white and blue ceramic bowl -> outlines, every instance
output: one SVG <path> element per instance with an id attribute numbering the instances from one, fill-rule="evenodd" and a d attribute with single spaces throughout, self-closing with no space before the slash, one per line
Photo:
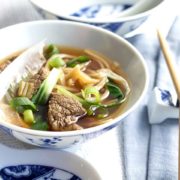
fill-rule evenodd
<path id="1" fill-rule="evenodd" d="M 125 117 L 137 107 L 142 99 L 146 91 L 148 82 L 147 68 L 144 60 L 140 53 L 128 42 L 119 36 L 104 29 L 85 24 L 67 21 L 53 21 L 50 20 L 46 21 L 37 21 L 19 24 L 5 28 L 0 30 L 0 37 L 1 41 L 0 46 L 0 59 L 14 52 L 28 47 L 45 39 L 47 43 L 53 43 L 67 46 L 92 49 L 102 54 L 116 62 L 119 63 L 129 79 L 131 88 L 131 93 L 128 101 L 121 114 L 107 123 L 92 128 L 68 132 L 59 132 L 41 131 L 22 128 L 11 124 L 1 120 L 0 123 L 1 128 L 5 130 L 18 139 L 27 143 L 42 147 L 57 148 L 67 147 L 97 136 L 111 129 L 119 124 L 122 120 Z"/>
<path id="2" fill-rule="evenodd" d="M 107 29 L 120 35 L 126 35 L 130 32 L 134 31 L 144 23 L 153 12 L 159 10 L 166 0 L 108 0 L 101 0 L 97 2 L 96 0 L 78 0 L 78 2 L 73 0 L 69 0 L 63 1 L 55 0 L 49 1 L 51 0 L 30 0 L 35 6 L 40 13 L 47 19 L 51 19 L 68 20 L 81 22 L 86 23 Z M 141 1 L 145 1 L 141 5 L 133 12 L 135 5 Z M 127 12 L 126 16 L 117 18 L 122 15 L 122 11 L 130 11 L 129 16 Z"/>
<path id="3" fill-rule="evenodd" d="M 40 149 L 36 150 L 20 150 L 9 148 L 0 144 L 0 152 L 1 156 L 0 161 L 0 179 L 5 180 L 11 179 L 14 180 L 26 180 L 30 179 L 43 180 L 59 180 L 57 179 L 66 180 L 100 180 L 102 179 L 98 173 L 93 166 L 84 160 L 80 157 L 73 154 L 65 151 L 45 150 Z"/>

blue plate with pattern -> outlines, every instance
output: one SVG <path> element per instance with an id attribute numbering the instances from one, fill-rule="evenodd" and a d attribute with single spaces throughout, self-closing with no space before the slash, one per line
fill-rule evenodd
<path id="1" fill-rule="evenodd" d="M 11 149 L 0 144 L 0 179 L 5 180 L 62 180 L 85 180 L 89 179 L 95 180 L 99 180 L 101 179 L 99 175 L 95 169 L 88 162 L 77 156 L 71 153 L 65 151 L 49 150 L 40 149 L 34 150 L 21 150 Z"/>

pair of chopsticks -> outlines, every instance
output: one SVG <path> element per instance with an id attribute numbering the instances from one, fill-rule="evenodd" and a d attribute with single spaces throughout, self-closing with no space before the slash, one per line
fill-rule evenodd
<path id="1" fill-rule="evenodd" d="M 176 68 L 177 67 L 174 61 L 173 60 L 168 44 L 165 38 L 160 31 L 161 30 L 157 30 L 157 33 L 161 48 L 169 70 L 174 86 L 175 87 L 179 102 L 180 100 L 180 75 Z M 179 140 L 178 157 L 178 180 L 180 180 L 180 107 L 179 109 Z"/>

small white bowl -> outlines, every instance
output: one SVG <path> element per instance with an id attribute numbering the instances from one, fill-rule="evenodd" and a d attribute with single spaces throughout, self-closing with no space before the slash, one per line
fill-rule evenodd
<path id="1" fill-rule="evenodd" d="M 47 19 L 51 19 L 68 20 L 81 22 L 90 24 L 107 29 L 120 35 L 124 35 L 135 30 L 143 24 L 154 11 L 158 10 L 163 5 L 166 0 L 146 0 L 139 0 L 141 1 L 135 0 L 101 0 L 97 2 L 96 0 L 79 0 L 78 2 L 73 0 L 60 1 L 58 0 L 49 1 L 39 0 L 30 0 L 35 6 L 40 13 Z"/>
<path id="2" fill-rule="evenodd" d="M 137 107 L 145 94 L 148 83 L 148 76 L 146 64 L 141 54 L 128 42 L 119 36 L 104 29 L 85 24 L 67 21 L 37 21 L 19 24 L 9 27 L 0 30 L 0 37 L 1 41 L 0 46 L 0 59 L 14 52 L 30 46 L 45 39 L 47 43 L 51 43 L 80 48 L 87 48 L 92 49 L 106 56 L 119 64 L 126 74 L 130 82 L 131 92 L 129 99 L 121 114 L 107 123 L 94 127 L 86 129 L 68 132 L 58 132 L 42 131 L 27 129 L 13 125 L 4 121 L 0 121 L 0 126 L 13 136 L 22 141 L 38 146 L 52 148 L 58 148 L 67 147 L 97 136 L 111 129 L 119 124 L 124 117 L 125 117 Z"/>
<path id="3" fill-rule="evenodd" d="M 65 151 L 45 150 L 40 149 L 34 150 L 23 150 L 11 149 L 0 144 L 0 156 L 1 154 L 0 163 L 0 179 L 14 179 L 12 180 L 21 179 L 34 179 L 38 180 L 43 179 L 61 179 L 86 180 L 84 179 L 91 180 L 100 180 L 102 179 L 98 173 L 91 164 L 84 160 L 80 157 L 71 153 Z"/>

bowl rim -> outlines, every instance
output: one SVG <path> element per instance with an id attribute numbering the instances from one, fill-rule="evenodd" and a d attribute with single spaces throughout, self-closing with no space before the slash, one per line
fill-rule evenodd
<path id="1" fill-rule="evenodd" d="M 149 15 L 154 11 L 156 11 L 168 0 L 161 0 L 161 2 L 159 4 L 152 8 L 137 14 L 129 16 L 121 17 L 116 19 L 106 20 L 95 19 L 81 18 L 73 16 L 68 15 L 64 15 L 60 13 L 56 13 L 49 9 L 45 7 L 43 7 L 36 3 L 36 0 L 30 0 L 31 3 L 35 6 L 55 16 L 58 18 L 63 18 L 65 20 L 76 21 L 76 22 L 93 23 L 97 24 L 110 23 L 117 23 L 129 21 L 135 20 Z"/>
<path id="2" fill-rule="evenodd" d="M 87 173 L 88 173 L 88 177 L 92 179 L 93 178 L 97 180 L 101 180 L 102 179 L 102 175 L 92 162 L 83 157 L 76 153 L 67 150 L 49 149 L 44 149 L 40 148 L 36 149 L 17 149 L 11 148 L 2 144 L 0 144 L 1 154 L 3 152 L 8 154 L 8 157 L 4 157 L 0 159 L 1 168 L 0 169 L 2 169 L 13 166 L 25 165 L 30 166 L 28 165 L 43 166 L 48 166 L 53 168 L 62 170 L 69 173 L 73 174 L 79 177 L 87 177 Z M 81 166 L 75 166 L 75 164 L 81 164 Z M 51 159 L 48 158 L 51 157 Z"/>
<path id="3" fill-rule="evenodd" d="M 147 91 L 149 83 L 149 76 L 147 66 L 145 61 L 143 57 L 139 51 L 132 45 L 126 40 L 122 37 L 116 34 L 104 29 L 87 24 L 76 22 L 69 21 L 49 20 L 38 20 L 34 21 L 20 23 L 13 25 L 0 29 L 0 33 L 11 29 L 24 27 L 26 28 L 34 26 L 40 26 L 44 24 L 50 24 L 48 25 L 54 24 L 58 25 L 59 24 L 64 25 L 68 24 L 78 26 L 96 31 L 98 31 L 102 33 L 115 38 L 122 43 L 131 50 L 135 52 L 135 53 L 142 65 L 144 69 L 145 74 L 145 83 L 139 98 L 128 110 L 115 118 L 111 121 L 105 123 L 101 125 L 96 126 L 85 129 L 73 131 L 46 131 L 34 130 L 14 125 L 4 121 L 0 121 L 0 125 L 15 131 L 18 132 L 27 134 L 35 136 L 54 137 L 54 136 L 58 137 L 65 136 L 76 136 L 90 133 L 100 131 L 117 124 L 129 114 L 139 105 L 141 101 L 144 97 Z"/>

